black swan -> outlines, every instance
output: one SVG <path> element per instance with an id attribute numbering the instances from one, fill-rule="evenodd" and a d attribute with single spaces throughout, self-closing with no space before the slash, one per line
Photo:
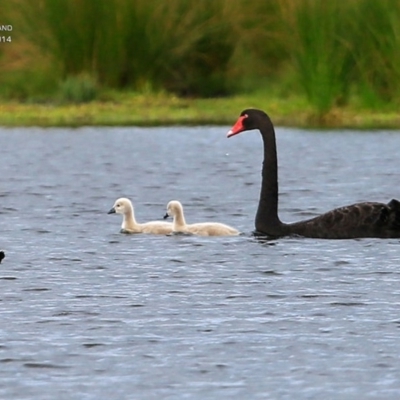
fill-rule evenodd
<path id="1" fill-rule="evenodd" d="M 1 262 L 5 257 L 5 255 L 4 251 L 0 251 L 0 264 Z"/>
<path id="2" fill-rule="evenodd" d="M 273 125 L 269 117 L 265 112 L 255 109 L 247 109 L 242 112 L 239 118 L 227 135 L 228 138 L 247 130 L 259 129 L 263 140 L 264 150 L 264 160 L 262 170 L 262 183 L 259 203 L 255 221 L 255 234 L 276 237 L 295 235 L 312 238 L 339 239 L 361 238 L 365 237 L 374 238 L 400 238 L 400 201 L 393 199 L 388 204 L 373 202 L 364 202 L 338 208 L 311 219 L 289 224 L 281 222 L 278 216 L 278 174 L 275 133 Z"/>

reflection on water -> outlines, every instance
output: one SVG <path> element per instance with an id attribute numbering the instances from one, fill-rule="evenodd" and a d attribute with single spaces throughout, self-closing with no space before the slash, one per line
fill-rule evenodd
<path id="1" fill-rule="evenodd" d="M 88 399 L 119 398 L 166 399 L 276 398 L 287 399 L 356 399 L 399 399 L 399 273 L 400 241 L 372 239 L 333 241 L 295 238 L 265 241 L 251 236 L 259 191 L 261 160 L 261 139 L 257 133 L 249 132 L 227 141 L 224 128 L 164 128 L 0 129 L 1 158 L 0 195 L 1 247 L 8 253 L 0 268 L 2 326 L 0 332 L 0 398 L 26 399 L 83 398 Z M 400 134 L 388 132 L 317 132 L 277 129 L 280 172 L 280 214 L 285 223 L 310 217 L 335 207 L 361 201 L 387 201 L 400 195 L 398 183 L 398 153 Z M 106 214 L 118 197 L 128 197 L 133 201 L 138 222 L 163 218 L 168 200 L 177 199 L 183 202 L 188 223 L 212 220 L 231 224 L 246 234 L 238 237 L 210 238 L 177 235 L 172 237 L 119 234 L 121 219 Z"/>

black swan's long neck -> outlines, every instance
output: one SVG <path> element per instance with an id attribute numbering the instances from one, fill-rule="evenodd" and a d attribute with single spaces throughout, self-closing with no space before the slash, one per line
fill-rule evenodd
<path id="1" fill-rule="evenodd" d="M 258 125 L 262 136 L 264 149 L 264 158 L 262 170 L 262 182 L 259 203 L 255 221 L 256 232 L 279 236 L 285 233 L 285 226 L 280 220 L 278 216 L 278 170 L 275 132 L 272 123 L 268 117 L 264 116 Z"/>

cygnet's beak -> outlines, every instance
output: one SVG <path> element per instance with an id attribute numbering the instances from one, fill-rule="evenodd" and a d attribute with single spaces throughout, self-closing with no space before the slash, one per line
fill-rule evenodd
<path id="1" fill-rule="evenodd" d="M 168 215 L 170 214 L 166 213 L 163 218 L 164 219 L 166 219 L 170 216 Z"/>
<path id="2" fill-rule="evenodd" d="M 108 213 L 109 214 L 117 213 L 116 212 L 114 207 L 110 209 Z"/>

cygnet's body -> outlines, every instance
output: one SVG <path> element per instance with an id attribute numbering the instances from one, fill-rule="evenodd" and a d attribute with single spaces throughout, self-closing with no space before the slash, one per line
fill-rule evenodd
<path id="1" fill-rule="evenodd" d="M 172 223 L 167 222 L 163 221 L 153 221 L 145 223 L 138 223 L 135 219 L 133 206 L 130 200 L 126 198 L 120 198 L 116 200 L 114 205 L 108 213 L 109 214 L 115 213 L 123 215 L 123 221 L 121 227 L 121 233 L 136 233 L 159 234 L 170 234 L 172 231 Z"/>
<path id="2" fill-rule="evenodd" d="M 169 202 L 167 206 L 167 212 L 164 218 L 173 217 L 173 233 L 182 233 L 198 235 L 205 236 L 230 236 L 239 235 L 240 232 L 234 228 L 225 224 L 220 223 L 216 222 L 209 222 L 190 224 L 186 224 L 182 204 L 178 201 L 173 200 Z"/>

